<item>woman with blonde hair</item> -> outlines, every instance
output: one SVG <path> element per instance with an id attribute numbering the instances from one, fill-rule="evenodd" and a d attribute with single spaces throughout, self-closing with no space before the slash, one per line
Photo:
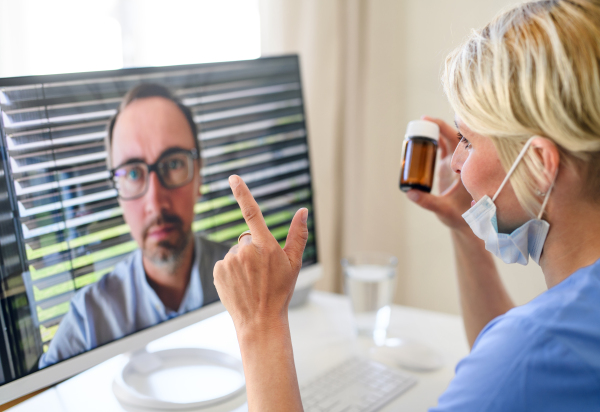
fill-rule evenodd
<path id="1" fill-rule="evenodd" d="M 499 16 L 481 30 L 475 32 L 447 58 L 443 80 L 445 91 L 454 110 L 457 130 L 439 119 L 426 118 L 439 124 L 441 133 L 440 197 L 417 191 L 408 192 L 409 199 L 434 213 L 450 228 L 455 250 L 462 310 L 471 353 L 457 365 L 455 377 L 433 411 L 600 411 L 600 1 L 587 0 L 548 0 L 521 4 Z M 215 280 L 221 299 L 232 315 L 240 344 L 247 379 L 249 410 L 302 411 L 294 367 L 287 318 L 287 307 L 300 266 L 302 250 L 306 239 L 306 210 L 299 211 L 293 221 L 283 252 L 271 236 L 245 184 L 236 176 L 230 177 L 232 189 L 252 230 L 215 268 Z M 541 266 L 549 290 L 528 303 L 515 308 L 501 281 L 489 250 L 507 263 L 527 264 L 529 257 Z"/>

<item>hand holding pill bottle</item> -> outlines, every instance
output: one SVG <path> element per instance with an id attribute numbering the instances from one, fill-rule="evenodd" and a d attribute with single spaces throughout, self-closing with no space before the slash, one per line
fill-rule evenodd
<path id="1" fill-rule="evenodd" d="M 399 186 L 401 190 L 406 192 L 412 189 L 424 191 L 429 193 L 432 189 L 435 171 L 435 166 L 440 129 L 437 124 L 426 120 L 415 120 L 409 122 L 403 145 Z"/>

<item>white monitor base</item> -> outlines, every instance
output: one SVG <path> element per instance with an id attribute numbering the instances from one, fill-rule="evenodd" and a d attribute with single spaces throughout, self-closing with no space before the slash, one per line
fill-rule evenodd
<path id="1" fill-rule="evenodd" d="M 140 351 L 132 354 L 129 361 L 119 372 L 113 382 L 113 391 L 121 403 L 133 406 L 161 410 L 177 410 L 207 407 L 232 399 L 245 391 L 245 381 L 242 362 L 228 354 L 212 350 L 199 348 L 178 348 L 152 352 Z"/>

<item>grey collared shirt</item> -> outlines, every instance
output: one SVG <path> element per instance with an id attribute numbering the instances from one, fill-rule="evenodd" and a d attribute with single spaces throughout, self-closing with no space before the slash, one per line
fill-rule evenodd
<path id="1" fill-rule="evenodd" d="M 148 282 L 142 262 L 142 255 L 139 249 L 133 252 L 115 266 L 114 270 L 101 278 L 97 283 L 84 287 L 72 298 L 69 311 L 62 320 L 47 352 L 43 354 L 39 362 L 40 369 L 138 331 L 170 319 L 218 300 L 218 296 L 213 279 L 214 264 L 225 256 L 229 249 L 227 246 L 213 242 L 201 237 L 195 237 L 195 255 L 189 283 L 178 311 L 167 309 Z"/>

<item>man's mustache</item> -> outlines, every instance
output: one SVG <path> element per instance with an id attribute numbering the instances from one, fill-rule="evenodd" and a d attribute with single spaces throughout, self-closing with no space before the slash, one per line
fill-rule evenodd
<path id="1" fill-rule="evenodd" d="M 177 229 L 181 229 L 183 225 L 182 220 L 178 216 L 165 213 L 161 213 L 161 215 L 157 217 L 150 222 L 144 227 L 143 234 L 143 238 L 145 239 L 150 229 L 155 226 L 159 226 L 167 224 L 175 226 Z"/>

